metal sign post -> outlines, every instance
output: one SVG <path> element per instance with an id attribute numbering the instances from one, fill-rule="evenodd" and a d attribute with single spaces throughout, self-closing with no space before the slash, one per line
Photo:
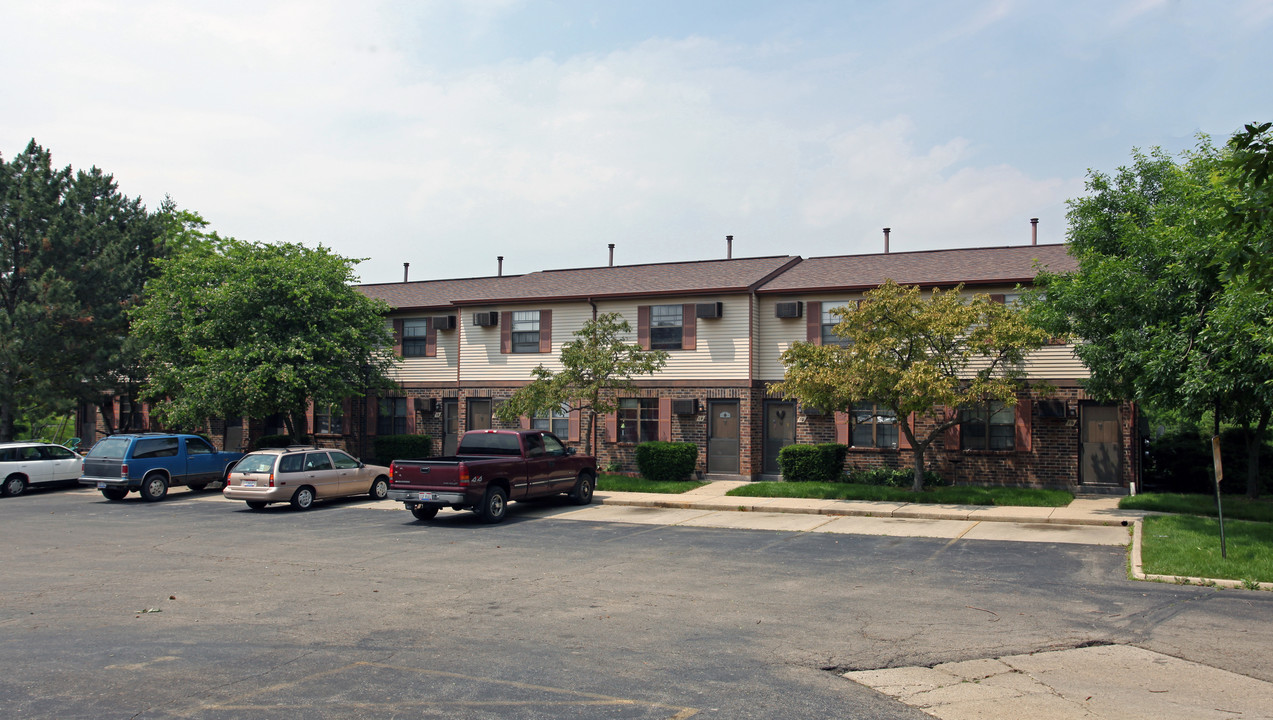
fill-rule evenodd
<path id="1" fill-rule="evenodd" d="M 1213 435 L 1212 442 L 1215 486 L 1215 491 L 1219 523 L 1222 555 L 1222 559 L 1227 559 L 1227 552 L 1223 518 L 1220 485 L 1223 475 L 1221 457 L 1220 439 L 1218 435 Z"/>

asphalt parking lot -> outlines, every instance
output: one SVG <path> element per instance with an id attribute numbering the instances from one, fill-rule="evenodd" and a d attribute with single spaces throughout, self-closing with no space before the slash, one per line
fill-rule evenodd
<path id="1" fill-rule="evenodd" d="M 12 717 L 235 717 L 924 718 L 922 711 L 841 675 L 847 672 L 914 667 L 1112 643 L 1139 647 L 1267 682 L 1273 595 L 1128 582 L 1122 546 L 753 530 L 582 519 L 565 503 L 515 504 L 504 525 L 481 525 L 471 514 L 447 512 L 424 524 L 393 503 L 350 500 L 319 505 L 302 514 L 281 506 L 257 513 L 214 495 L 177 491 L 161 503 L 109 503 L 90 490 L 43 492 L 0 502 L 9 552 L 1 595 L 0 714 Z"/>

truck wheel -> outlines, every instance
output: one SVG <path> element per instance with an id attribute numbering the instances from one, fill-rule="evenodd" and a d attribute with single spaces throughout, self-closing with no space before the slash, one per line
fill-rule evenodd
<path id="1" fill-rule="evenodd" d="M 501 522 L 505 517 L 507 510 L 507 493 L 502 487 L 494 486 L 488 489 L 478 510 L 478 515 L 483 522 L 492 524 Z"/>
<path id="2" fill-rule="evenodd" d="M 160 473 L 153 473 L 144 478 L 141 485 L 140 492 L 141 497 L 146 501 L 151 502 L 162 500 L 166 495 L 169 488 L 168 482 Z"/>
<path id="3" fill-rule="evenodd" d="M 17 496 L 22 494 L 27 487 L 27 481 L 23 476 L 14 474 L 6 479 L 0 489 L 0 496 Z"/>
<path id="4" fill-rule="evenodd" d="M 386 498 L 388 494 L 388 482 L 387 478 L 380 476 L 375 479 L 372 484 L 368 494 L 371 499 L 376 500 L 382 500 Z"/>
<path id="5" fill-rule="evenodd" d="M 103 496 L 110 501 L 122 501 L 127 495 L 129 491 L 125 488 L 108 487 L 101 490 Z"/>
<path id="6" fill-rule="evenodd" d="M 435 517 L 440 509 L 436 506 L 432 505 L 415 505 L 410 508 L 415 518 L 422 521 L 429 520 Z"/>
<path id="7" fill-rule="evenodd" d="M 248 507 L 253 510 L 260 510 L 266 507 L 267 503 L 263 501 L 245 501 Z"/>
<path id="8" fill-rule="evenodd" d="M 581 472 L 573 490 L 569 496 L 573 503 L 577 505 L 589 505 L 592 501 L 596 482 L 594 477 L 589 473 Z"/>
<path id="9" fill-rule="evenodd" d="M 298 489 L 292 497 L 290 502 L 293 508 L 297 510 L 306 510 L 313 506 L 314 498 L 314 490 L 307 485 Z"/>

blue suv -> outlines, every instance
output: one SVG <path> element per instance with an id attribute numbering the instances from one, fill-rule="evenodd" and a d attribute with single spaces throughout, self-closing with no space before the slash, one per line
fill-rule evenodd
<path id="1" fill-rule="evenodd" d="M 218 451 L 205 439 L 196 435 L 180 434 L 142 433 L 113 435 L 98 442 L 84 457 L 83 471 L 78 483 L 98 488 L 108 500 L 121 501 L 131 491 L 137 491 L 145 501 L 157 501 L 166 497 L 169 487 L 184 485 L 198 492 L 213 483 L 224 483 L 232 467 L 243 457 L 243 453 Z"/>

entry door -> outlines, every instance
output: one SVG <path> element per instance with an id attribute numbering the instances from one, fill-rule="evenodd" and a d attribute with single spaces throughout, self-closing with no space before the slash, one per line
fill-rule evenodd
<path id="1" fill-rule="evenodd" d="M 1121 485 L 1121 436 L 1117 406 L 1091 405 L 1081 405 L 1081 455 L 1080 462 L 1082 483 Z"/>
<path id="2" fill-rule="evenodd" d="M 475 399 L 468 399 L 467 415 L 466 418 L 466 430 L 478 430 L 491 428 L 492 412 L 491 400 L 489 398 Z"/>
<path id="3" fill-rule="evenodd" d="M 740 432 L 739 405 L 737 401 L 714 401 L 708 401 L 708 411 L 707 472 L 712 473 L 738 474 L 739 470 Z"/>
<path id="4" fill-rule="evenodd" d="M 452 456 L 456 454 L 459 430 L 459 422 L 458 399 L 450 398 L 443 400 L 443 433 L 441 455 Z"/>
<path id="5" fill-rule="evenodd" d="M 784 447 L 796 443 L 796 404 L 789 402 L 768 402 L 766 406 L 766 412 L 764 442 L 763 473 L 768 474 L 777 474 L 781 472 L 778 461 L 779 452 Z"/>

